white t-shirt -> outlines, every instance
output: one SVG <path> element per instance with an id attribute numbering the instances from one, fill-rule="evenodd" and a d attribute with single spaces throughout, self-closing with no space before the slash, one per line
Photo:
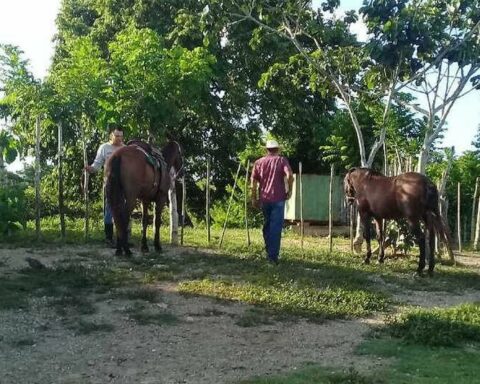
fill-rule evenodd
<path id="1" fill-rule="evenodd" d="M 101 145 L 98 150 L 94 161 L 91 166 L 93 167 L 94 172 L 96 172 L 104 165 L 106 161 L 115 151 L 124 146 L 124 144 L 120 145 L 121 146 L 114 145 L 109 142 L 108 142 Z"/>

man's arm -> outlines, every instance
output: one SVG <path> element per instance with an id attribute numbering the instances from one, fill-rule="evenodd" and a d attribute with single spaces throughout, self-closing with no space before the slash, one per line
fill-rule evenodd
<path id="1" fill-rule="evenodd" d="M 251 198 L 252 206 L 256 208 L 260 207 L 259 206 L 259 199 L 257 193 L 258 193 L 258 189 L 259 183 L 257 179 L 258 177 L 256 166 L 256 164 L 254 164 L 254 165 L 251 177 Z"/>
<path id="2" fill-rule="evenodd" d="M 93 173 L 96 172 L 104 165 L 105 161 L 104 145 L 101 145 L 98 150 L 95 159 L 91 165 L 87 165 L 85 168 L 89 173 Z"/>

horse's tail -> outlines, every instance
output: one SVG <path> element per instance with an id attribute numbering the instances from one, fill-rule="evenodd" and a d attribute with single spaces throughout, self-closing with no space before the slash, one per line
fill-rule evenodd
<path id="1" fill-rule="evenodd" d="M 432 224 L 434 231 L 438 234 L 440 241 L 442 241 L 446 249 L 450 259 L 453 260 L 453 252 L 451 248 L 451 239 L 449 231 L 447 226 L 440 212 L 439 207 L 439 194 L 436 186 L 432 182 L 428 181 L 426 190 L 427 212 L 427 220 Z M 432 236 L 433 234 L 429 235 Z"/>
<path id="2" fill-rule="evenodd" d="M 107 176 L 106 185 L 106 193 L 107 201 L 111 208 L 117 230 L 117 235 L 120 237 L 124 237 L 121 235 L 125 232 L 125 228 L 124 212 L 126 211 L 125 200 L 125 195 L 121 180 L 121 157 L 113 154 L 110 163 L 110 171 Z"/>

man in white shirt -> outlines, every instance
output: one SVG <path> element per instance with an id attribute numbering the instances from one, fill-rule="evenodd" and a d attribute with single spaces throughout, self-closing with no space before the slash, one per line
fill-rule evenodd
<path id="1" fill-rule="evenodd" d="M 90 173 L 98 172 L 104 165 L 107 159 L 118 149 L 124 146 L 123 137 L 123 128 L 116 126 L 110 130 L 110 141 L 102 144 L 98 149 L 95 159 L 92 164 L 85 167 L 85 170 Z M 105 198 L 104 200 L 104 227 L 107 245 L 114 246 L 113 235 L 113 219 L 111 209 Z"/>

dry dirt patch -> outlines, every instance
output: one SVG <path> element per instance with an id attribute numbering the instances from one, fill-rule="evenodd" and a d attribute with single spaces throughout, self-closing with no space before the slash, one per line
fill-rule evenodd
<path id="1" fill-rule="evenodd" d="M 82 316 L 85 321 L 111 324 L 112 331 L 78 334 L 68 326 L 68 320 L 45 305 L 47 298 L 34 298 L 30 310 L 0 311 L 0 367 L 2 383 L 213 383 L 229 383 L 256 375 L 268 375 L 291 371 L 308 363 L 346 367 L 353 366 L 363 372 L 387 362 L 353 354 L 353 350 L 364 338 L 370 329 L 372 320 L 342 321 L 331 321 L 320 324 L 300 320 L 290 321 L 277 321 L 252 327 L 242 327 L 237 324 L 238 319 L 253 307 L 238 303 L 227 303 L 203 297 L 187 297 L 176 292 L 176 284 L 155 285 L 160 295 L 160 302 L 147 304 L 169 313 L 178 320 L 174 324 L 152 325 L 140 325 L 124 311 L 133 303 L 121 298 L 101 299 L 94 301 L 96 313 Z M 53 266 L 60 260 L 85 260 L 85 252 L 96 253 L 99 258 L 111 256 L 112 251 L 93 247 L 69 247 L 54 249 L 0 249 L 0 278 L 17 273 L 27 266 L 24 257 L 34 257 L 47 266 Z M 176 252 L 174 248 L 167 248 L 165 252 Z"/>

